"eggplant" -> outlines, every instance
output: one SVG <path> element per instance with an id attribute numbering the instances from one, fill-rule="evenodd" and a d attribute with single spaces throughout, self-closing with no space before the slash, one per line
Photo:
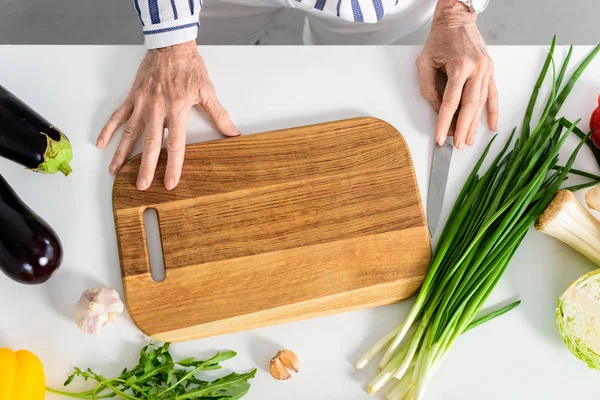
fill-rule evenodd
<path id="1" fill-rule="evenodd" d="M 0 269 L 9 277 L 18 282 L 26 284 L 39 284 L 48 280 L 57 270 L 60 266 L 63 253 L 61 243 L 57 235 L 49 225 L 26 205 L 20 199 L 4 178 L 0 174 Z"/>
<path id="2" fill-rule="evenodd" d="M 59 129 L 55 127 L 30 107 L 6 89 L 0 85 L 0 156 L 9 159 L 34 171 L 50 174 L 60 171 L 65 175 L 70 174 L 72 170 L 69 163 L 72 159 L 72 149 L 70 141 Z"/>

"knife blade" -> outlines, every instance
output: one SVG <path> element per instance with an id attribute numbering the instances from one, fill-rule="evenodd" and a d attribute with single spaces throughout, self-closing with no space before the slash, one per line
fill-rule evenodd
<path id="1" fill-rule="evenodd" d="M 451 162 L 454 149 L 453 142 L 453 136 L 448 136 L 442 146 L 436 146 L 434 151 L 428 191 L 427 212 L 427 219 L 430 237 L 434 237 L 436 232 L 440 217 L 444 200 Z"/>
<path id="2" fill-rule="evenodd" d="M 430 237 L 434 237 L 438 226 L 443 204 L 450 167 L 454 148 L 453 144 L 454 140 L 454 131 L 456 127 L 458 112 L 453 117 L 450 129 L 443 145 L 441 146 L 436 145 L 434 150 L 428 191 L 427 212 L 427 220 Z M 444 95 L 448 79 L 445 73 L 438 71 L 436 78 L 436 86 L 440 94 Z"/>

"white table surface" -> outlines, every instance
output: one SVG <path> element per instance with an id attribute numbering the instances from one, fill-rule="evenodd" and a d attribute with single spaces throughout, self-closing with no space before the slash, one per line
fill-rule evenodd
<path id="1" fill-rule="evenodd" d="M 74 150 L 73 173 L 71 177 L 37 175 L 5 160 L 0 160 L 0 171 L 28 205 L 45 218 L 55 229 L 63 241 L 65 257 L 61 270 L 42 286 L 23 286 L 0 276 L 0 346 L 34 351 L 45 364 L 48 386 L 59 387 L 74 366 L 89 367 L 108 376 L 119 374 L 122 368 L 136 363 L 139 349 L 147 342 L 126 314 L 97 337 L 80 332 L 73 321 L 74 306 L 83 290 L 101 285 L 122 291 L 111 204 L 112 179 L 107 171 L 117 140 L 105 152 L 94 148 L 95 139 L 107 116 L 125 98 L 145 49 L 141 47 L 25 47 L 1 46 L 0 51 L 0 82 L 35 108 L 70 137 Z M 419 47 L 209 47 L 201 50 L 221 99 L 242 131 L 246 134 L 359 116 L 373 116 L 386 120 L 402 132 L 411 150 L 424 203 L 429 173 L 435 115 L 420 97 L 414 63 Z M 573 279 L 594 268 L 592 264 L 566 246 L 532 231 L 527 237 L 487 305 L 493 308 L 519 298 L 524 303 L 512 313 L 468 333 L 457 343 L 431 382 L 425 398 L 442 400 L 497 399 L 579 399 L 597 395 L 600 374 L 573 357 L 562 343 L 554 319 L 556 299 Z M 259 329 L 172 345 L 174 356 L 206 356 L 219 349 L 235 349 L 240 355 L 226 366 L 239 372 L 257 366 L 259 370 L 247 400 L 292 399 L 368 399 L 364 386 L 374 375 L 374 368 L 356 372 L 352 363 L 379 337 L 401 322 L 412 302 L 408 300 L 399 304 Z M 499 47 L 489 49 L 495 60 L 501 110 L 500 131 L 505 138 L 512 127 L 520 122 L 545 54 L 544 47 Z M 568 119 L 589 118 L 600 92 L 600 58 L 586 72 L 563 110 Z M 465 178 L 491 133 L 481 124 L 475 148 L 454 154 L 444 219 Z M 296 351 L 304 365 L 304 371 L 287 382 L 274 381 L 265 369 L 270 358 L 282 347 Z M 191 113 L 188 143 L 220 138 L 203 114 Z M 600 172 L 586 148 L 576 164 L 596 173 Z M 579 61 L 590 49 L 577 47 L 572 60 Z M 564 150 L 574 148 L 575 140 L 570 140 Z"/>

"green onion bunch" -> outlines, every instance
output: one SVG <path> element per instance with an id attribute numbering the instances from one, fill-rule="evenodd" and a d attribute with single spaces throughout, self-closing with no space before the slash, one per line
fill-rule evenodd
<path id="1" fill-rule="evenodd" d="M 567 82 L 563 84 L 572 52 L 571 48 L 558 74 L 554 66 L 554 54 L 556 39 L 555 37 L 528 106 L 520 135 L 515 128 L 503 148 L 485 172 L 480 172 L 496 136 L 492 139 L 467 180 L 449 216 L 434 253 L 424 282 L 413 307 L 404 323 L 376 343 L 355 365 L 361 369 L 387 347 L 379 366 L 381 371 L 367 388 L 373 394 L 395 378 L 397 385 L 388 396 L 388 400 L 401 399 L 410 400 L 422 398 L 427 383 L 457 338 L 472 326 L 477 314 L 500 279 L 527 232 L 551 201 L 567 177 L 581 147 L 590 141 L 588 136 L 575 127 L 579 121 L 572 123 L 557 115 L 580 76 L 600 51 L 600 45 L 584 60 Z M 532 117 L 539 93 L 552 65 L 552 90 L 539 122 L 531 129 Z M 581 141 L 564 166 L 559 165 L 559 151 L 571 132 L 580 135 Z M 576 190 L 599 182 L 595 181 L 569 189 Z"/>

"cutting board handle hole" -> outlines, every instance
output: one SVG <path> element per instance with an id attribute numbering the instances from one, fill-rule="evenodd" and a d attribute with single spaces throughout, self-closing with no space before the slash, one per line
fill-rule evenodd
<path id="1" fill-rule="evenodd" d="M 166 275 L 164 262 L 164 258 L 162 246 L 161 235 L 159 225 L 158 214 L 156 210 L 152 208 L 148 208 L 143 212 L 144 221 L 144 225 L 146 233 L 146 239 L 150 264 L 151 276 L 155 282 L 160 282 L 164 280 Z"/>

